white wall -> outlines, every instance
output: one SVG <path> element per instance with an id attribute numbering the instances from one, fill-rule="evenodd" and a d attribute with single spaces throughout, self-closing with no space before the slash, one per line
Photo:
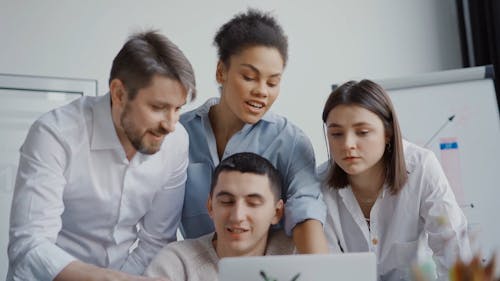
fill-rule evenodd
<path id="1" fill-rule="evenodd" d="M 322 132 L 321 113 L 323 104 L 330 91 L 330 85 L 351 79 L 392 77 L 462 67 L 454 0 L 389 0 L 367 1 L 354 0 L 296 1 L 252 1 L 230 0 L 221 1 L 165 0 L 132 1 L 74 0 L 63 1 L 55 0 L 36 1 L 20 0 L 0 0 L 0 73 L 9 73 L 98 79 L 100 93 L 106 93 L 109 69 L 113 58 L 131 32 L 151 27 L 159 29 L 181 47 L 193 64 L 197 77 L 199 97 L 188 109 L 200 104 L 207 98 L 218 94 L 214 77 L 216 51 L 212 44 L 212 38 L 218 27 L 236 13 L 250 7 L 272 10 L 282 24 L 289 37 L 290 45 L 290 57 L 283 81 L 281 95 L 274 107 L 274 111 L 287 116 L 298 125 L 311 137 L 319 162 L 326 159 Z"/>
<path id="2" fill-rule="evenodd" d="M 216 53 L 211 41 L 217 28 L 236 13 L 250 7 L 272 10 L 282 24 L 289 37 L 290 45 L 290 57 L 283 81 L 281 95 L 274 107 L 275 111 L 287 116 L 298 125 L 310 136 L 316 151 L 319 163 L 327 158 L 322 132 L 321 110 L 332 83 L 340 83 L 348 79 L 372 78 L 378 79 L 461 67 L 461 60 L 454 0 L 389 0 L 367 1 L 354 0 L 302 1 L 248 1 L 235 0 L 213 1 L 194 1 L 148 0 L 144 1 L 68 0 L 64 1 L 56 0 L 0 0 L 0 73 L 22 74 L 97 79 L 101 95 L 107 91 L 107 80 L 112 60 L 130 33 L 150 27 L 159 29 L 181 47 L 193 64 L 197 76 L 199 97 L 188 109 L 200 104 L 207 98 L 218 94 L 214 76 Z M 8 223 L 1 221 L 0 228 L 6 230 Z"/>

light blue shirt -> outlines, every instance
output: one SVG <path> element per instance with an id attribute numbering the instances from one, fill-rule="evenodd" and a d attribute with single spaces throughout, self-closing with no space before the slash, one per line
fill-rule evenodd
<path id="1" fill-rule="evenodd" d="M 313 148 L 308 138 L 299 128 L 292 124 L 285 118 L 268 111 L 257 124 L 247 124 L 229 139 L 222 157 L 224 159 L 235 153 L 242 152 L 252 152 L 267 158 L 278 170 L 281 174 L 284 185 L 282 196 L 286 201 L 285 216 L 285 232 L 290 235 L 294 226 L 307 219 L 315 219 L 323 223 L 326 216 L 326 208 L 323 202 L 320 187 L 320 182 L 315 175 L 315 161 Z M 188 175 L 182 217 L 182 231 L 185 238 L 195 238 L 214 231 L 213 223 L 208 214 L 206 204 L 210 190 L 211 179 L 213 171 L 220 161 L 218 156 L 215 138 L 208 115 L 210 107 L 218 103 L 220 98 L 211 98 L 198 108 L 182 115 L 180 121 L 188 132 L 190 141 Z"/>

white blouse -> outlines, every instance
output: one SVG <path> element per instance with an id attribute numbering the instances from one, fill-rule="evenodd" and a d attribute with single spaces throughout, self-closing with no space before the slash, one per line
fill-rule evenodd
<path id="1" fill-rule="evenodd" d="M 419 247 L 419 241 L 425 241 L 424 246 L 426 251 L 432 250 L 438 278 L 447 280 L 449 269 L 459 255 L 465 259 L 471 258 L 470 247 L 467 232 L 467 224 L 465 216 L 456 201 L 454 194 L 438 161 L 432 152 L 408 142 L 403 141 L 406 166 L 408 173 L 408 181 L 398 195 L 392 195 L 385 185 L 370 212 L 370 229 L 350 187 L 336 190 L 327 186 L 323 186 L 323 194 L 328 210 L 325 232 L 332 252 L 374 252 L 377 257 L 379 280 L 409 280 L 411 265 L 417 258 L 417 250 L 422 251 Z M 327 174 L 329 162 L 325 162 L 317 170 L 323 179 Z"/>

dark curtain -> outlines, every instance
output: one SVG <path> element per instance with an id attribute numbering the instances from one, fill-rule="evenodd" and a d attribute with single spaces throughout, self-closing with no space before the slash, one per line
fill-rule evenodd
<path id="1" fill-rule="evenodd" d="M 463 63 L 463 67 L 469 67 L 487 65 L 493 65 L 494 71 L 500 77 L 500 0 L 456 0 Z M 494 79 L 497 97 L 497 101 L 500 109 L 500 79 Z"/>

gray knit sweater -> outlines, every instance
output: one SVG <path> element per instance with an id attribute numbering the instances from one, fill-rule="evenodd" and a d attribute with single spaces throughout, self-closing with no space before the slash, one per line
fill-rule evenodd
<path id="1" fill-rule="evenodd" d="M 217 266 L 219 259 L 212 243 L 214 232 L 200 237 L 196 239 L 189 239 L 171 243 L 164 247 L 157 255 L 145 271 L 145 276 L 156 277 L 166 277 L 173 281 L 217 281 L 218 270 Z M 294 254 L 295 248 L 292 239 L 286 236 L 283 231 L 277 231 L 270 234 L 266 251 L 266 255 L 279 255 Z"/>

